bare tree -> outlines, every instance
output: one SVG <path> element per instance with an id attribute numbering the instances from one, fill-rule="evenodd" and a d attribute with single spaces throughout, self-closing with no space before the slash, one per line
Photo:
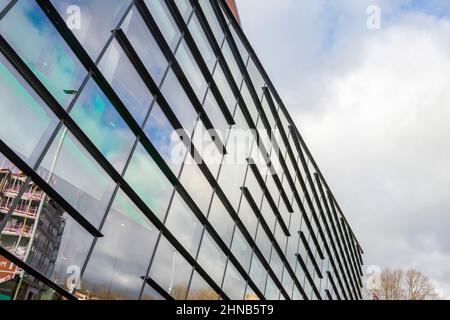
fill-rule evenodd
<path id="1" fill-rule="evenodd" d="M 400 269 L 396 269 L 392 270 L 388 268 L 382 271 L 380 275 L 380 287 L 379 291 L 381 296 L 380 298 L 384 300 L 401 300 L 404 296 L 404 291 L 402 285 L 403 271 Z"/>
<path id="2" fill-rule="evenodd" d="M 392 269 L 386 268 L 379 275 L 376 287 L 368 289 L 365 296 L 370 299 L 375 296 L 379 299 L 386 300 L 426 300 L 437 299 L 438 297 L 434 287 L 426 276 L 422 273 L 414 269 L 409 269 L 405 271 L 398 269 Z"/>
<path id="3" fill-rule="evenodd" d="M 433 299 L 437 298 L 437 293 L 436 295 L 435 289 L 426 276 L 419 271 L 414 269 L 410 269 L 405 272 L 405 294 L 407 300 L 424 300 Z"/>

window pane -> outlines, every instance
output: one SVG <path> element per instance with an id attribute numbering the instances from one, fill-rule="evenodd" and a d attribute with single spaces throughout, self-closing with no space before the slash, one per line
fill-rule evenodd
<path id="1" fill-rule="evenodd" d="M 152 108 L 149 119 L 147 121 L 144 131 L 154 146 L 165 161 L 168 166 L 172 169 L 173 172 L 177 177 L 186 154 L 186 148 L 179 138 L 171 124 L 161 109 L 158 103 L 155 102 Z"/>
<path id="2" fill-rule="evenodd" d="M 0 298 L 3 300 L 60 300 L 64 299 L 52 289 L 29 274 L 24 272 L 22 277 L 23 281 L 19 284 L 20 277 L 16 275 L 22 270 L 19 267 L 0 255 L 0 264 L 3 265 L 10 270 L 9 274 L 0 284 Z"/>
<path id="3" fill-rule="evenodd" d="M 236 228 L 233 239 L 231 250 L 246 271 L 249 267 L 250 266 L 250 262 L 252 251 L 252 250 L 246 239 L 244 237 L 240 230 Z"/>
<path id="4" fill-rule="evenodd" d="M 133 155 L 128 168 L 125 174 L 125 179 L 131 186 L 134 190 L 158 218 L 162 221 L 166 212 L 171 194 L 172 186 L 151 157 L 140 143 L 137 147 Z"/>
<path id="5" fill-rule="evenodd" d="M 241 201 L 241 204 L 239 210 L 239 216 L 247 230 L 253 239 L 256 233 L 256 229 L 258 222 L 258 220 L 251 207 L 249 203 L 245 197 L 243 197 Z"/>
<path id="6" fill-rule="evenodd" d="M 11 1 L 9 0 L 0 0 L 0 11 L 2 11 Z"/>
<path id="7" fill-rule="evenodd" d="M 229 68 L 237 86 L 240 87 L 242 80 L 242 75 L 238 65 L 234 57 L 230 47 L 227 41 L 226 41 L 223 46 L 222 51 L 223 54 L 227 64 L 228 64 Z"/>
<path id="8" fill-rule="evenodd" d="M 191 36 L 193 37 L 194 41 L 202 55 L 203 58 L 210 71 L 212 71 L 214 67 L 216 61 L 216 57 L 207 37 L 206 36 L 196 15 L 193 15 L 190 21 L 188 26 Z"/>
<path id="9" fill-rule="evenodd" d="M 215 37 L 219 45 L 220 46 L 224 37 L 224 35 L 221 27 L 213 9 L 210 4 L 209 0 L 200 0 L 199 2 L 202 10 Z"/>
<path id="10" fill-rule="evenodd" d="M 201 237 L 203 226 L 177 192 L 173 199 L 165 224 L 169 230 L 192 256 L 196 255 Z"/>
<path id="11" fill-rule="evenodd" d="M 234 114 L 234 112 L 236 105 L 236 99 L 232 90 L 226 78 L 221 66 L 217 65 L 216 69 L 215 69 L 213 77 L 216 84 L 231 114 Z"/>
<path id="12" fill-rule="evenodd" d="M 214 128 L 222 135 L 221 140 L 224 141 L 225 131 L 230 127 L 225 119 L 223 114 L 211 90 L 208 90 L 203 106 L 205 112 L 208 116 L 211 121 Z"/>
<path id="13" fill-rule="evenodd" d="M 39 79 L 53 95 L 60 104 L 64 107 L 68 106 L 73 97 L 73 91 L 78 90 L 87 73 L 70 49 L 39 7 L 34 1 L 18 1 L 11 11 L 0 21 L 0 33 L 21 57 Z"/>
<path id="14" fill-rule="evenodd" d="M 201 245 L 198 258 L 197 260 L 198 262 L 218 285 L 221 285 L 226 263 L 227 259 L 226 255 L 224 253 L 213 239 L 208 232 L 205 232 Z"/>
<path id="15" fill-rule="evenodd" d="M 257 256 L 254 254 L 252 261 L 252 263 L 250 273 L 250 277 L 251 277 L 253 281 L 261 292 L 264 292 L 265 285 L 267 276 L 267 272 L 263 265 Z"/>
<path id="16" fill-rule="evenodd" d="M 123 192 L 119 190 L 102 230 L 104 237 L 98 240 L 84 275 L 84 290 L 88 290 L 92 298 L 101 299 L 138 299 L 143 282 L 142 277 L 146 274 L 158 234 L 156 229 Z"/>
<path id="17" fill-rule="evenodd" d="M 143 63 L 157 85 L 159 85 L 167 68 L 168 64 L 158 45 L 153 36 L 145 24 L 143 19 L 135 9 L 132 9 L 128 15 L 124 23 L 123 29 L 133 47 L 136 51 Z"/>
<path id="18" fill-rule="evenodd" d="M 53 0 L 51 1 L 65 21 L 78 40 L 83 46 L 93 60 L 96 60 L 111 34 L 111 30 L 116 28 L 126 9 L 132 1 L 128 0 L 79 0 L 75 2 L 72 0 Z M 77 14 L 79 13 L 81 21 L 77 21 Z"/>
<path id="19" fill-rule="evenodd" d="M 222 290 L 227 294 L 230 299 L 235 300 L 243 300 L 246 285 L 245 281 L 239 273 L 231 262 L 229 262 L 227 268 L 226 274 L 225 275 L 224 282 Z"/>
<path id="20" fill-rule="evenodd" d="M 165 79 L 162 85 L 161 90 L 165 98 L 185 130 L 191 134 L 193 130 L 196 121 L 198 117 L 197 113 L 191 103 L 189 99 L 172 70 L 170 70 Z"/>
<path id="21" fill-rule="evenodd" d="M 173 18 L 169 10 L 165 4 L 163 0 L 144 0 L 144 1 L 152 15 L 152 16 L 159 28 L 169 46 L 174 50 L 179 39 L 181 35 Z"/>
<path id="22" fill-rule="evenodd" d="M 120 173 L 121 173 L 130 154 L 134 142 L 136 138 L 115 108 L 103 93 L 98 87 L 93 80 L 89 80 L 81 95 L 74 106 L 70 114 L 72 117 L 100 151 L 116 169 Z"/>
<path id="23" fill-rule="evenodd" d="M 211 288 L 211 286 L 195 271 L 190 285 L 189 292 L 186 299 L 189 300 L 216 300 L 220 297 L 215 290 Z"/>
<path id="24" fill-rule="evenodd" d="M 205 93 L 208 87 L 207 83 L 188 47 L 186 42 L 183 40 L 178 48 L 175 56 L 182 69 L 194 91 L 199 101 L 203 101 Z"/>
<path id="25" fill-rule="evenodd" d="M 114 188 L 114 183 L 98 164 L 91 157 L 81 145 L 66 128 L 62 128 L 47 153 L 38 171 L 41 176 L 48 181 L 53 187 L 58 192 L 89 221 L 95 226 L 98 226 L 104 214 Z"/>
<path id="26" fill-rule="evenodd" d="M 144 290 L 142 295 L 140 299 L 143 300 L 165 300 L 165 298 L 148 284 L 145 284 Z"/>
<path id="27" fill-rule="evenodd" d="M 187 155 L 186 161 L 181 174 L 180 181 L 205 216 L 207 215 L 208 210 L 211 199 L 213 192 L 212 188 L 190 154 Z"/>
<path id="28" fill-rule="evenodd" d="M 188 0 L 174 0 L 174 1 L 177 6 L 179 11 L 183 17 L 184 21 L 186 22 L 190 16 L 192 11 L 192 7 Z"/>
<path id="29" fill-rule="evenodd" d="M 198 162 L 202 161 L 206 164 L 212 175 L 216 178 L 223 158 L 221 151 L 217 146 L 216 142 L 212 140 L 212 137 L 223 140 L 223 136 L 221 131 L 216 131 L 213 133 L 205 128 L 202 122 L 198 122 L 195 128 L 194 134 L 192 138 L 193 143 L 200 155 L 201 159 L 199 157 Z"/>
<path id="30" fill-rule="evenodd" d="M 234 222 L 222 202 L 217 195 L 215 195 L 212 202 L 210 212 L 208 218 L 211 224 L 224 242 L 228 245 L 230 245 L 234 227 Z"/>
<path id="31" fill-rule="evenodd" d="M 268 277 L 267 281 L 267 285 L 266 289 L 265 296 L 268 300 L 278 300 L 280 295 L 280 291 L 276 285 L 271 277 Z"/>
<path id="32" fill-rule="evenodd" d="M 0 235 L 0 245 L 20 259 L 24 261 L 68 291 L 72 292 L 80 279 L 73 278 L 73 274 L 79 274 L 94 238 L 56 203 L 44 193 L 38 186 L 31 182 L 26 189 L 18 205 Z M 26 177 L 19 171 L 12 171 L 7 167 L 3 161 L 2 177 L 0 183 L 3 187 L 1 191 L 7 191 L 8 197 L 12 200 L 18 197 L 18 192 L 14 192 L 11 186 L 15 185 L 17 179 L 24 181 Z"/>
<path id="33" fill-rule="evenodd" d="M 105 54 L 100 63 L 99 68 L 107 80 L 138 123 L 138 124 L 142 125 L 150 107 L 153 97 L 134 67 L 123 51 L 115 39 L 110 45 L 108 50 Z"/>
<path id="34" fill-rule="evenodd" d="M 0 138 L 12 149 L 26 161 L 29 165 L 33 166 L 37 160 L 50 136 L 56 127 L 58 121 L 46 105 L 15 71 L 11 65 L 0 55 L 0 96 L 2 97 L 0 103 L 0 113 L 5 124 L 0 126 Z"/>
<path id="35" fill-rule="evenodd" d="M 188 287 L 189 280 L 192 272 L 192 267 L 170 243 L 163 237 L 161 237 L 155 257 L 150 270 L 149 276 L 173 297 L 178 300 L 185 299 Z"/>

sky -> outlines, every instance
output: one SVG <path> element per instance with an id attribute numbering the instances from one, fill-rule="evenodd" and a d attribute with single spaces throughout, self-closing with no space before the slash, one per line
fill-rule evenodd
<path id="1" fill-rule="evenodd" d="M 243 28 L 298 127 L 348 219 L 364 250 L 365 269 L 373 265 L 383 268 L 417 268 L 430 278 L 442 298 L 450 298 L 450 212 L 450 150 L 447 146 L 450 141 L 450 41 L 450 1 L 444 0 L 236 0 Z M 373 5 L 380 9 L 380 28 L 368 28 L 367 20 L 374 16 L 366 12 Z"/>

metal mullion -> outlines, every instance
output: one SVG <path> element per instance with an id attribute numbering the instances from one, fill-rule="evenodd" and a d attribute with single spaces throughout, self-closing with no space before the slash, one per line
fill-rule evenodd
<path id="1" fill-rule="evenodd" d="M 11 9 L 17 2 L 19 0 L 11 0 L 3 9 L 0 13 L 0 20 L 2 20 Z"/>
<path id="2" fill-rule="evenodd" d="M 338 291 L 332 276 L 331 272 L 327 271 L 327 275 L 329 279 L 331 285 L 336 296 L 338 300 L 341 300 L 341 298 Z"/>
<path id="3" fill-rule="evenodd" d="M 176 6 L 173 1 L 165 0 L 166 5 L 171 12 L 177 24 L 179 29 L 183 32 L 184 38 L 195 60 L 201 71 L 203 76 L 210 86 L 212 92 L 223 114 L 229 125 L 234 125 L 235 123 L 232 115 L 226 106 L 226 104 L 205 62 L 202 55 L 189 31 L 188 27 Z M 190 13 L 193 14 L 194 12 Z"/>
<path id="4" fill-rule="evenodd" d="M 302 295 L 304 299 L 308 299 L 306 295 L 294 272 L 286 258 L 285 254 L 282 253 L 282 250 L 271 231 L 265 219 L 261 213 L 250 192 L 247 187 L 243 187 L 242 189 L 245 196 L 255 214 L 258 218 L 259 222 L 261 226 L 264 230 L 273 244 L 273 246 L 279 255 L 285 266 L 285 268 L 292 278 L 295 284 L 299 290 Z"/>
<path id="5" fill-rule="evenodd" d="M 314 292 L 319 300 L 322 300 L 322 298 L 310 273 L 305 263 L 300 255 L 301 254 L 297 254 L 297 259 L 300 264 L 301 267 Z"/>
<path id="6" fill-rule="evenodd" d="M 293 213 L 294 212 L 283 186 L 280 180 L 280 179 L 276 173 L 275 172 L 272 176 L 276 185 L 280 192 L 280 195 L 289 213 Z"/>
<path id="7" fill-rule="evenodd" d="M 293 139 L 297 149 L 304 171 L 317 206 L 319 210 L 319 214 L 321 215 L 323 221 L 326 226 L 326 220 L 324 219 L 324 215 L 322 207 L 313 181 L 311 175 L 301 148 L 300 146 L 296 144 L 296 139 Z M 301 186 L 305 191 L 306 199 L 309 205 L 320 234 L 325 246 L 328 246 L 328 244 L 318 217 L 310 196 L 307 191 L 306 185 L 304 184 L 303 179 L 299 180 Z M 298 170 L 297 174 L 300 174 L 300 171 Z"/>
<path id="8" fill-rule="evenodd" d="M 358 262 L 355 254 L 355 249 L 354 244 L 348 232 L 347 226 L 344 220 L 343 219 L 341 220 L 344 228 L 344 233 L 348 243 L 349 249 L 353 263 L 356 273 L 362 277 L 363 275 L 361 267 L 357 262 Z M 360 277 L 357 277 L 359 283 L 361 288 L 363 286 L 361 281 Z"/>
<path id="9" fill-rule="evenodd" d="M 303 244 L 312 262 L 313 266 L 315 269 L 320 279 L 323 279 L 323 276 L 321 271 L 319 267 L 312 251 L 309 245 L 307 240 L 304 235 L 302 231 L 299 231 L 300 237 Z"/>
<path id="10" fill-rule="evenodd" d="M 243 32 L 239 24 L 234 19 L 230 19 L 231 23 L 243 44 L 246 48 L 249 54 L 252 58 L 254 63 L 269 87 L 273 93 L 277 102 L 280 106 L 281 110 L 285 115 L 287 120 L 294 128 L 295 133 L 300 142 L 303 146 L 307 154 L 311 160 L 313 165 L 321 176 L 327 189 L 330 189 L 327 184 L 308 148 L 304 142 L 292 118 L 289 114 L 283 102 L 275 88 L 271 80 L 268 76 L 266 72 L 254 50 L 250 44 L 247 38 Z M 234 16 L 227 5 L 226 6 L 225 0 L 218 0 L 221 4 L 223 9 L 229 18 Z M 352 230 L 350 230 L 358 245 L 361 248 Z"/>
<path id="11" fill-rule="evenodd" d="M 152 279 L 149 277 L 148 277 L 144 276 L 146 277 L 141 277 L 144 281 L 146 283 L 149 285 L 163 297 L 167 300 L 171 301 L 175 300 L 172 296 L 157 283 Z"/>
<path id="12" fill-rule="evenodd" d="M 197 97 L 194 91 L 177 60 L 174 53 L 171 50 L 164 37 L 159 29 L 150 12 L 142 0 L 136 0 L 136 6 L 147 27 L 154 37 L 166 59 L 171 63 L 171 68 L 173 69 L 174 73 L 189 99 L 193 107 L 200 116 L 203 123 L 208 130 L 214 143 L 222 154 L 227 154 L 224 144 L 220 140 L 215 128 L 212 124 L 201 103 Z"/>
<path id="13" fill-rule="evenodd" d="M 358 266 L 354 257 L 351 244 L 350 239 L 348 235 L 344 220 L 341 217 L 341 222 L 343 230 L 344 236 L 346 240 L 348 250 L 349 262 L 351 263 L 352 267 L 353 274 L 356 279 L 356 281 L 359 285 L 358 292 L 361 298 L 360 288 L 363 286 L 362 283 L 361 279 L 358 275 L 359 275 L 359 271 L 357 267 Z"/>
<path id="14" fill-rule="evenodd" d="M 64 297 L 69 300 L 77 300 L 77 298 L 55 283 L 40 272 L 20 259 L 18 258 L 7 250 L 0 246 L 0 256 L 2 256 L 41 282 L 51 288 Z"/>
<path id="15" fill-rule="evenodd" d="M 265 195 L 268 202 L 278 222 L 286 236 L 289 237 L 290 235 L 289 229 L 287 227 L 279 211 L 277 206 L 270 193 L 266 185 L 262 176 L 253 160 L 254 159 L 248 158 L 247 160 L 252 171 L 259 185 L 263 191 L 264 196 Z"/>
<path id="16" fill-rule="evenodd" d="M 345 244 L 341 229 L 339 223 L 336 210 L 334 204 L 334 200 L 332 196 L 331 192 L 328 192 L 328 195 L 332 211 L 333 219 L 333 223 L 332 221 L 333 226 L 338 232 L 338 238 L 337 236 L 339 249 L 344 265 L 344 266 L 347 272 L 345 274 L 350 281 L 350 283 L 353 289 L 353 293 L 356 297 L 356 290 L 354 286 L 352 275 L 348 266 L 347 258 L 344 251 L 343 247 Z M 349 293 L 351 294 L 350 290 Z"/>
<path id="17" fill-rule="evenodd" d="M 266 129 L 270 131 L 270 125 L 261 104 L 253 84 L 247 70 L 246 65 L 241 56 L 227 24 L 225 23 L 224 18 L 221 13 L 217 3 L 214 1 L 210 1 L 212 7 L 216 14 L 216 15 L 224 33 L 234 57 L 237 63 L 241 73 L 249 91 L 253 101 L 264 124 Z"/>
<path id="18" fill-rule="evenodd" d="M 324 202 L 329 222 L 327 223 L 325 218 L 323 215 L 322 219 L 323 218 L 325 222 L 325 228 L 329 238 L 330 238 L 330 243 L 339 265 L 342 273 L 344 274 L 342 266 L 336 246 L 335 241 L 340 241 L 337 237 L 336 230 L 332 230 L 334 231 L 334 241 L 330 229 L 329 224 L 331 224 L 333 229 L 334 229 L 334 225 L 332 219 L 330 209 L 328 205 L 328 203 L 324 193 L 322 185 L 320 182 L 319 177 L 316 172 L 315 176 L 318 184 L 318 188 L 322 198 L 322 202 Z M 333 267 L 334 268 L 336 273 L 337 273 L 336 267 L 334 262 L 331 258 L 331 254 L 329 257 L 331 260 Z M 340 279 L 338 275 L 338 282 L 340 285 L 342 290 L 342 284 Z"/>

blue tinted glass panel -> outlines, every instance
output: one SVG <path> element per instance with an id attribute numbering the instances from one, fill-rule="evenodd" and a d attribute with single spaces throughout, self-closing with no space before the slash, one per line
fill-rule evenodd
<path id="1" fill-rule="evenodd" d="M 33 1 L 18 1 L 8 14 L 0 21 L 0 33 L 20 56 L 33 72 L 63 107 L 67 107 L 72 99 L 74 94 L 79 88 L 87 73 L 70 49 L 37 4 Z"/>
<path id="2" fill-rule="evenodd" d="M 93 80 L 90 80 L 77 101 L 70 114 L 75 121 L 92 141 L 100 151 L 120 173 L 122 171 L 129 156 L 134 142 L 136 138 L 115 108 L 103 93 L 98 87 Z"/>
<path id="3" fill-rule="evenodd" d="M 0 125 L 0 138 L 30 165 L 33 166 L 43 149 L 51 134 L 56 127 L 58 120 L 44 103 L 15 71 L 11 65 L 0 55 L 0 112 L 3 122 L 9 125 Z"/>
<path id="4" fill-rule="evenodd" d="M 156 229 L 123 192 L 119 190 L 102 230 L 104 237 L 98 239 L 84 275 L 84 286 L 95 299 L 138 299 L 143 281 L 141 277 L 146 274 L 158 234 Z"/>
<path id="5" fill-rule="evenodd" d="M 71 0 L 52 0 L 52 2 L 68 26 L 93 60 L 96 60 L 111 35 L 111 31 L 117 27 L 127 8 L 131 2 L 130 0 L 79 0 L 75 1 Z"/>
<path id="6" fill-rule="evenodd" d="M 126 180 L 140 197 L 159 219 L 163 220 L 171 195 L 172 186 L 157 165 L 151 156 L 147 152 L 141 144 L 139 144 L 136 149 L 133 155 L 125 175 Z"/>
<path id="7" fill-rule="evenodd" d="M 139 124 L 142 125 L 149 110 L 153 97 L 144 83 L 116 40 L 114 40 L 110 45 L 108 50 L 105 54 L 100 63 L 99 68 L 116 93 Z"/>
<path id="8" fill-rule="evenodd" d="M 110 178 L 66 128 L 62 128 L 48 151 L 38 171 L 41 176 L 74 207 L 91 222 L 94 226 L 98 226 L 106 210 L 107 205 L 112 195 L 114 184 Z"/>

